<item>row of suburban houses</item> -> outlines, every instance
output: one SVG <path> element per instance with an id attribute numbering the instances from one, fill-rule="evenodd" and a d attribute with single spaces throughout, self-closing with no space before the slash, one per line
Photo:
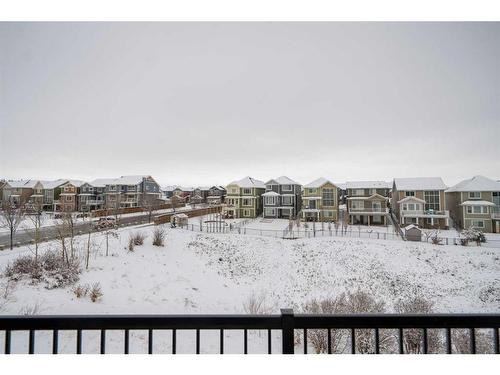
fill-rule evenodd
<path id="1" fill-rule="evenodd" d="M 344 183 L 336 183 L 325 178 L 319 178 L 307 184 L 303 185 L 285 176 L 274 178 L 266 182 L 250 177 L 246 177 L 223 186 L 184 187 L 180 186 L 168 186 L 161 188 L 152 176 L 145 175 L 95 179 L 89 182 L 62 179 L 51 181 L 28 180 L 12 181 L 0 181 L 0 198 L 5 202 L 29 205 L 39 204 L 47 211 L 89 212 L 105 208 L 141 207 L 146 200 L 178 200 L 195 204 L 222 205 L 224 217 L 233 218 L 299 218 L 306 221 L 336 222 L 341 220 L 353 225 L 387 225 L 395 221 L 401 225 L 416 224 L 424 228 L 475 227 L 486 232 L 500 232 L 500 181 L 481 176 L 476 176 L 449 187 L 438 177 L 394 178 L 392 182 L 380 181 L 348 181 Z"/>
<path id="2" fill-rule="evenodd" d="M 249 177 L 232 182 L 226 186 L 227 193 L 225 201 L 224 212 L 226 216 L 234 218 L 254 218 L 261 215 L 265 218 L 300 218 L 307 221 L 324 221 L 333 222 L 343 219 L 354 225 L 388 225 L 391 217 L 395 218 L 401 225 L 416 224 L 424 228 L 437 228 L 446 229 L 452 226 L 463 228 L 475 227 L 486 232 L 500 233 L 500 182 L 483 176 L 475 176 L 448 188 L 440 177 L 395 178 L 392 182 L 380 181 L 349 181 L 345 183 L 335 183 L 325 178 L 319 178 L 303 186 L 286 176 L 282 176 L 265 182 Z"/>

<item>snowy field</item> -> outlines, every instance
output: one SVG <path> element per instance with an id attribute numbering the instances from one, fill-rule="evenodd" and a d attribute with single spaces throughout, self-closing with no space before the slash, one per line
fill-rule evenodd
<path id="1" fill-rule="evenodd" d="M 0 288 L 9 291 L 0 297 L 0 314 L 21 314 L 30 311 L 39 314 L 108 314 L 245 313 L 244 306 L 252 294 L 265 296 L 265 310 L 270 313 L 279 313 L 280 308 L 291 307 L 298 311 L 313 298 L 332 297 L 346 291 L 363 290 L 386 304 L 387 312 L 392 312 L 395 300 L 415 295 L 424 296 L 434 303 L 435 312 L 500 312 L 500 249 L 486 247 L 438 246 L 422 243 L 344 238 L 320 238 L 292 240 L 233 234 L 207 234 L 166 227 L 167 236 L 164 248 L 151 245 L 151 226 L 121 229 L 118 238 L 110 239 L 110 254 L 105 256 L 104 236 L 98 233 L 94 236 L 89 269 L 83 271 L 77 284 L 101 283 L 103 298 L 94 304 L 89 298 L 76 298 L 72 287 L 47 290 L 44 284 L 33 285 L 27 280 L 9 283 L 3 272 L 6 266 L 20 255 L 30 253 L 32 249 L 25 247 L 0 252 Z M 242 332 L 231 331 L 226 333 L 225 343 L 227 352 L 242 352 Z M 192 331 L 178 332 L 178 352 L 193 352 L 195 335 Z M 218 352 L 218 332 L 202 332 L 202 352 Z M 146 350 L 147 332 L 133 331 L 131 335 L 131 352 L 142 352 Z M 250 352 L 266 352 L 266 335 L 250 331 Z M 107 348 L 110 352 L 123 350 L 123 332 L 109 332 L 107 336 Z M 99 332 L 84 332 L 84 352 L 97 352 L 99 347 Z M 171 339 L 169 331 L 155 333 L 155 351 L 169 352 Z M 126 248 L 130 233 L 140 231 L 148 235 L 144 245 L 136 247 L 134 252 L 129 252 Z M 61 352 L 75 352 L 75 332 L 63 332 L 60 339 Z M 13 352 L 27 351 L 27 332 L 13 332 Z M 50 333 L 40 332 L 37 336 L 37 352 L 50 352 Z M 279 351 L 280 337 L 277 331 L 273 338 L 273 346 Z M 76 247 L 83 248 L 86 237 L 79 237 Z M 42 247 L 58 249 L 57 243 L 51 242 Z M 4 342 L 2 331 L 0 337 L 0 353 Z"/>

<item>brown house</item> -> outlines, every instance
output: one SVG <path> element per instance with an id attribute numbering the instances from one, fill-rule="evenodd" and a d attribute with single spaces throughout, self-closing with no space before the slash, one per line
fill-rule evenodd
<path id="1" fill-rule="evenodd" d="M 390 183 L 383 181 L 349 181 L 346 183 L 347 195 L 347 205 L 349 216 L 349 221 L 351 224 L 374 225 L 387 225 L 388 205 L 389 197 Z"/>

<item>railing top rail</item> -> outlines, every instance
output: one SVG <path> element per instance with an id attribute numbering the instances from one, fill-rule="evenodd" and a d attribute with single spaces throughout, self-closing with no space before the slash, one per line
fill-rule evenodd
<path id="1" fill-rule="evenodd" d="M 203 315 L 198 315 L 74 315 L 53 315 L 19 316 L 12 315 L 0 316 L 0 330 L 23 330 L 34 329 L 41 330 L 46 329 L 73 330 L 78 329 L 87 330 L 110 329 L 232 329 L 281 329 L 281 315 Z"/>
<path id="2" fill-rule="evenodd" d="M 0 317 L 0 330 L 50 330 L 55 329 L 64 330 L 133 329 L 280 329 L 283 315 L 84 315 L 51 315 L 23 316 L 7 315 Z M 297 329 L 310 328 L 493 328 L 500 327 L 500 314 L 345 314 L 294 314 L 293 319 L 293 327 Z"/>

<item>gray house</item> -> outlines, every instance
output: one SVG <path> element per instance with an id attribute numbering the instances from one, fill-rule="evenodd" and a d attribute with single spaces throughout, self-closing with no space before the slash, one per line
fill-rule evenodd
<path id="1" fill-rule="evenodd" d="M 302 202 L 301 192 L 302 186 L 298 183 L 285 176 L 282 176 L 275 179 L 272 179 L 265 183 L 266 188 L 266 192 L 262 194 L 263 202 L 263 216 L 267 218 L 295 218 L 300 211 Z"/>

